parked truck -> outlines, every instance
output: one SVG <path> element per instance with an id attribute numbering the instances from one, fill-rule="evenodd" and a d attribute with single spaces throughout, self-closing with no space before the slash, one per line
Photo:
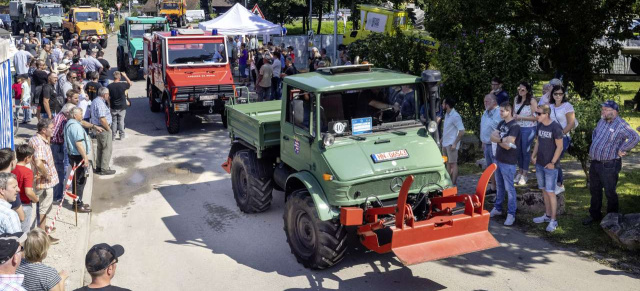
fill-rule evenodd
<path id="1" fill-rule="evenodd" d="M 57 33 L 62 33 L 62 8 L 60 4 L 50 2 L 30 1 L 24 1 L 9 1 L 12 33 L 15 35 L 19 34 L 21 30 L 25 33 L 32 31 L 43 34 L 41 36 L 53 36 Z"/>
<path id="2" fill-rule="evenodd" d="M 225 104 L 235 93 L 235 87 L 226 51 L 226 38 L 222 35 L 214 35 L 210 32 L 205 32 L 199 29 L 177 29 L 170 32 L 155 32 L 150 36 L 144 36 L 144 67 L 147 78 L 147 91 L 150 108 L 153 113 L 164 109 L 166 127 L 169 133 L 174 134 L 179 132 L 181 117 L 188 114 L 205 115 L 218 114 L 222 115 L 222 124 L 226 127 Z"/>
<path id="3" fill-rule="evenodd" d="M 102 48 L 107 48 L 108 36 L 107 31 L 104 25 L 102 10 L 98 8 L 89 6 L 80 6 L 78 7 L 74 7 L 69 10 L 68 18 L 63 21 L 63 37 L 66 43 L 71 37 L 73 33 L 78 34 L 83 47 L 86 48 L 92 36 L 96 36 Z"/>
<path id="4" fill-rule="evenodd" d="M 126 17 L 118 33 L 117 64 L 118 70 L 127 72 L 128 77 L 133 80 L 138 78 L 139 74 L 139 70 L 143 67 L 144 54 L 143 45 L 143 39 L 144 35 L 150 35 L 154 32 L 159 31 L 168 31 L 169 29 L 166 19 L 161 17 L 138 16 L 140 17 Z"/>
<path id="5" fill-rule="evenodd" d="M 272 203 L 274 188 L 284 192 L 284 230 L 291 250 L 298 262 L 308 268 L 321 269 L 333 266 L 344 257 L 346 248 L 347 226 L 354 227 L 361 242 L 365 247 L 378 253 L 394 252 L 401 262 L 408 265 L 495 247 L 499 244 L 488 231 L 490 213 L 484 209 L 484 196 L 488 181 L 496 167 L 491 164 L 480 179 L 476 193 L 457 195 L 457 188 L 453 187 L 437 142 L 437 128 L 434 109 L 438 106 L 437 87 L 440 76 L 438 71 L 425 71 L 421 77 L 360 65 L 322 68 L 315 72 L 288 76 L 283 79 L 282 100 L 243 104 L 233 103 L 227 106 L 228 130 L 232 141 L 227 160 L 221 167 L 230 175 L 233 195 L 240 210 L 247 213 L 265 212 Z M 427 126 L 421 122 L 421 115 L 427 120 Z"/>
<path id="6" fill-rule="evenodd" d="M 186 0 L 159 0 L 158 15 L 167 19 L 170 24 L 174 24 L 179 28 L 186 25 Z"/>

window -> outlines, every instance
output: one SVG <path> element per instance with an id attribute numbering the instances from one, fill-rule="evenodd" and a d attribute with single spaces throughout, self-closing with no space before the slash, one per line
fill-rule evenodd
<path id="1" fill-rule="evenodd" d="M 145 33 L 151 33 L 157 31 L 163 31 L 166 24 L 162 23 L 155 23 L 153 24 L 130 24 L 130 37 L 135 38 L 139 38 L 143 37 Z"/>
<path id="2" fill-rule="evenodd" d="M 223 43 L 193 43 L 191 44 L 168 44 L 168 64 L 173 65 L 187 65 L 213 63 L 227 63 L 227 58 Z"/>
<path id="3" fill-rule="evenodd" d="M 289 92 L 289 98 L 287 104 L 286 120 L 291 123 L 295 126 L 303 129 L 307 132 L 309 132 L 310 126 L 312 123 L 313 117 L 313 105 L 315 98 L 315 94 L 311 93 L 298 89 L 290 89 Z"/>
<path id="4" fill-rule="evenodd" d="M 178 3 L 163 3 L 162 8 L 163 9 L 171 10 L 175 10 L 179 9 Z"/>
<path id="5" fill-rule="evenodd" d="M 100 21 L 100 13 L 98 12 L 77 12 L 76 11 L 75 16 L 76 21 L 81 22 Z"/>
<path id="6" fill-rule="evenodd" d="M 39 15 L 42 16 L 61 16 L 62 14 L 62 8 L 60 7 L 40 7 L 39 10 Z"/>

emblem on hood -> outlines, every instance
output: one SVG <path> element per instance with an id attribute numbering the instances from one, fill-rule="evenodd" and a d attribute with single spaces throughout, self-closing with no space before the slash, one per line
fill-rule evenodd
<path id="1" fill-rule="evenodd" d="M 399 192 L 401 188 L 403 183 L 403 179 L 400 177 L 396 177 L 392 179 L 390 183 L 390 190 L 394 192 Z"/>

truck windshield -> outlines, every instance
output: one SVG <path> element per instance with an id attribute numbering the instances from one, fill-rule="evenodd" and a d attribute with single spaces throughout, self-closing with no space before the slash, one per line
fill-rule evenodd
<path id="1" fill-rule="evenodd" d="M 162 5 L 162 9 L 172 10 L 176 10 L 180 8 L 178 8 L 178 3 L 163 3 Z"/>
<path id="2" fill-rule="evenodd" d="M 164 23 L 156 23 L 152 24 L 130 24 L 130 37 L 135 38 L 139 38 L 143 37 L 145 33 L 151 33 L 157 31 L 164 31 L 165 25 Z"/>
<path id="3" fill-rule="evenodd" d="M 168 44 L 168 61 L 170 65 L 191 65 L 196 64 L 219 63 L 226 63 L 227 59 L 225 47 L 223 43 L 195 43 L 191 44 Z"/>
<path id="4" fill-rule="evenodd" d="M 100 16 L 99 12 L 76 12 L 75 15 L 75 20 L 79 22 L 99 21 L 100 21 Z"/>
<path id="5" fill-rule="evenodd" d="M 321 96 L 320 104 L 321 131 L 339 135 L 351 135 L 352 126 L 356 126 L 354 120 L 359 120 L 357 125 L 362 126 L 363 121 L 370 124 L 364 124 L 365 127 L 369 126 L 373 130 L 382 130 L 402 126 L 418 126 L 422 124 L 420 119 L 426 120 L 427 111 L 423 103 L 423 90 L 421 84 L 408 84 L 406 85 L 374 88 L 368 89 L 326 93 Z M 337 127 L 343 129 L 336 131 L 335 123 L 343 123 Z"/>
<path id="6" fill-rule="evenodd" d="M 62 8 L 60 7 L 39 7 L 39 15 L 42 16 L 61 16 L 62 14 Z"/>

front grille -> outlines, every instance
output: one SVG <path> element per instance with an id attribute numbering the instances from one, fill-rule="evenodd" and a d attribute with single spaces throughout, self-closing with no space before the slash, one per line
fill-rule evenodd
<path id="1" fill-rule="evenodd" d="M 187 93 L 190 94 L 200 94 L 217 93 L 221 93 L 234 94 L 233 85 L 209 85 L 207 86 L 190 86 L 178 87 L 177 92 L 179 94 Z"/>
<path id="2" fill-rule="evenodd" d="M 138 50 L 135 55 L 135 58 L 138 59 L 143 59 L 144 55 L 144 51 L 142 50 Z"/>
<path id="3" fill-rule="evenodd" d="M 350 187 L 349 192 L 349 197 L 354 197 L 355 192 L 358 191 L 365 196 L 374 196 L 393 193 L 390 188 L 393 178 L 388 178 L 386 179 L 382 179 L 361 184 L 357 184 Z M 441 177 L 438 172 L 429 172 L 431 173 L 419 174 L 414 174 L 414 181 L 411 186 L 410 191 L 418 191 L 424 185 L 429 185 L 434 184 L 440 182 Z M 406 177 L 405 175 L 398 176 L 404 180 Z"/>
<path id="4" fill-rule="evenodd" d="M 80 32 L 80 36 L 95 35 L 97 35 L 97 31 L 95 30 L 84 30 Z"/>

